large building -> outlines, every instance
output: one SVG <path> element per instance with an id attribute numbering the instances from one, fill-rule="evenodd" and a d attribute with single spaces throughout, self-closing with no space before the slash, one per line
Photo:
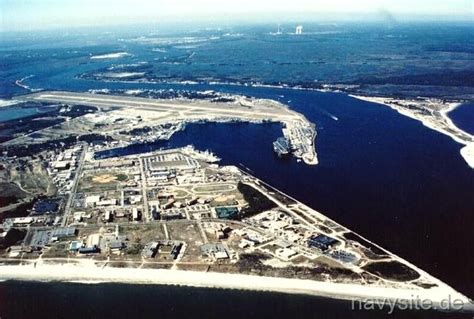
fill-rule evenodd
<path id="1" fill-rule="evenodd" d="M 315 236 L 316 235 L 311 236 L 308 240 L 308 246 L 312 248 L 316 248 L 323 252 L 324 252 L 331 248 L 339 243 L 339 241 L 331 237 L 327 236 L 323 234 L 322 234 Z"/>

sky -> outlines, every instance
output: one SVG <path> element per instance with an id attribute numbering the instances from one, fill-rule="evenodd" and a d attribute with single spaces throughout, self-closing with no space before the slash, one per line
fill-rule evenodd
<path id="1" fill-rule="evenodd" d="M 408 17 L 439 17 L 474 21 L 474 0 L 290 0 L 0 0 L 0 31 L 45 29 L 59 27 L 69 27 L 93 25 L 112 25 L 144 22 L 189 21 L 203 22 L 210 21 L 254 20 L 263 19 L 268 20 L 272 18 L 280 19 L 285 17 L 289 19 L 321 19 L 356 18 L 366 14 L 376 17 L 393 17 L 397 19 L 402 19 Z"/>

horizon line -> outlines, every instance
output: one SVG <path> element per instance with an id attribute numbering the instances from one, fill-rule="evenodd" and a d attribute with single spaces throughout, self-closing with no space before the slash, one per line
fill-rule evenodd
<path id="1" fill-rule="evenodd" d="M 232 14 L 232 19 L 227 19 L 227 13 L 223 13 L 219 16 L 215 16 L 207 19 L 201 16 L 189 16 L 185 23 L 183 23 L 183 16 L 152 17 L 143 15 L 135 16 L 131 20 L 129 16 L 114 16 L 110 19 L 103 18 L 88 22 L 84 19 L 79 19 L 71 21 L 60 21 L 42 25 L 34 25 L 6 27 L 3 19 L 0 19 L 0 33 L 50 31 L 61 29 L 67 30 L 76 29 L 84 29 L 96 27 L 103 28 L 111 27 L 113 28 L 125 26 L 145 26 L 158 25 L 163 27 L 167 25 L 179 25 L 184 26 L 209 25 L 214 26 L 219 23 L 223 27 L 227 26 L 264 24 L 279 23 L 292 23 L 296 24 L 305 23 L 382 23 L 393 25 L 418 22 L 429 23 L 472 23 L 474 27 L 474 14 L 470 13 L 461 15 L 453 15 L 437 13 L 433 13 L 425 14 L 421 13 L 401 14 L 390 14 L 383 12 L 333 12 L 305 13 L 267 14 L 252 13 L 248 14 Z"/>

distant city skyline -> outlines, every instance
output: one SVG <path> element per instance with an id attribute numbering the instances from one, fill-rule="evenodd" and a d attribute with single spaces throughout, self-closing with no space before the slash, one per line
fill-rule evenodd
<path id="1" fill-rule="evenodd" d="M 384 0 L 334 1 L 330 2 L 319 0 L 298 0 L 288 1 L 278 0 L 258 2 L 251 0 L 203 0 L 198 2 L 190 0 L 133 0 L 105 0 L 101 1 L 85 0 L 81 1 L 77 0 L 0 0 L 0 30 L 4 31 L 13 30 L 29 30 L 65 27 L 139 23 L 144 22 L 197 22 L 216 21 L 231 22 L 235 20 L 248 21 L 279 19 L 302 19 L 307 20 L 313 17 L 326 20 L 337 19 L 356 19 L 368 16 L 378 19 L 411 19 L 440 17 L 444 19 L 467 20 L 474 20 L 474 0 L 415 1 L 403 0 Z"/>

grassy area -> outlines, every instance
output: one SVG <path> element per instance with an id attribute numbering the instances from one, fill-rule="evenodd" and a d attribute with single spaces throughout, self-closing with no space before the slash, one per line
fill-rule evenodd
<path id="1" fill-rule="evenodd" d="M 177 223 L 175 224 L 168 224 L 168 231 L 171 239 L 185 241 L 187 244 L 183 257 L 180 261 L 187 262 L 194 262 L 201 261 L 200 257 L 201 255 L 200 246 L 203 242 L 201 236 L 198 226 L 194 224 L 187 224 Z"/>
<path id="2" fill-rule="evenodd" d="M 416 279 L 421 276 L 414 270 L 397 261 L 389 261 L 387 262 L 374 262 L 367 265 L 362 268 L 369 272 L 379 276 L 385 279 L 399 281 L 407 281 Z"/>
<path id="3" fill-rule="evenodd" d="M 248 204 L 248 206 L 242 209 L 240 216 L 241 218 L 245 217 L 249 217 L 274 208 L 278 206 L 263 194 L 251 186 L 239 182 L 238 186 L 238 190 L 243 194 L 244 199 Z"/>
<path id="4" fill-rule="evenodd" d="M 95 174 L 93 172 L 89 172 L 79 181 L 79 189 L 83 191 L 95 192 L 99 192 L 111 190 L 115 190 L 121 183 L 125 182 L 129 179 L 128 175 L 118 172 L 107 172 Z"/>
<path id="5" fill-rule="evenodd" d="M 21 186 L 21 188 L 33 195 L 38 195 L 40 194 L 49 196 L 53 196 L 56 192 L 56 188 L 45 168 L 45 164 L 41 161 L 37 160 L 33 160 L 14 168 L 9 169 L 10 180 L 11 182 Z"/>
<path id="6" fill-rule="evenodd" d="M 128 175 L 122 174 L 118 174 L 117 176 L 116 174 L 117 181 L 123 182 L 128 180 Z"/>
<path id="7" fill-rule="evenodd" d="M 193 188 L 193 192 L 194 190 L 196 193 L 200 193 L 219 192 L 226 192 L 235 190 L 235 186 L 231 184 L 223 184 L 221 185 L 211 185 L 197 186 Z"/>
<path id="8" fill-rule="evenodd" d="M 61 242 L 52 246 L 44 252 L 43 257 L 46 258 L 58 258 L 67 257 L 68 255 L 68 244 L 65 242 Z"/>
<path id="9" fill-rule="evenodd" d="M 8 183 L 0 182 L 0 207 L 3 207 L 13 203 L 17 203 L 19 199 L 21 199 L 27 197 L 28 195 L 16 185 L 12 183 Z"/>
<path id="10" fill-rule="evenodd" d="M 163 229 L 160 224 L 154 224 L 152 225 L 145 225 L 126 227 L 121 227 L 121 232 L 127 235 L 127 236 L 132 243 L 135 242 L 143 244 L 143 245 L 151 241 L 159 239 L 164 239 L 165 237 Z"/>

